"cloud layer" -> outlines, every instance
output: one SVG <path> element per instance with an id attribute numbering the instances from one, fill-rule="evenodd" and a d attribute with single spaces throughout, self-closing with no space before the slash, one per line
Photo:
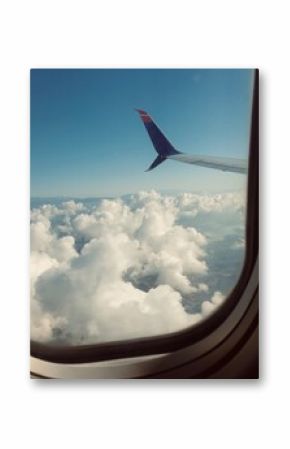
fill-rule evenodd
<path id="1" fill-rule="evenodd" d="M 61 341 L 74 344 L 124 339 L 168 333 L 193 325 L 211 313 L 223 300 L 223 294 L 218 291 L 201 303 L 199 313 L 186 313 L 182 299 L 190 297 L 192 301 L 202 291 L 205 295 L 208 290 L 207 283 L 200 280 L 208 277 L 208 266 L 206 260 L 206 249 L 211 232 L 199 232 L 195 225 L 200 217 L 223 217 L 234 210 L 239 218 L 244 216 L 244 202 L 242 194 L 200 195 L 187 193 L 176 196 L 161 195 L 153 190 L 121 198 L 98 200 L 89 205 L 73 201 L 64 202 L 58 206 L 47 204 L 31 211 L 31 338 L 40 341 Z M 241 227 L 241 219 L 236 223 Z"/>

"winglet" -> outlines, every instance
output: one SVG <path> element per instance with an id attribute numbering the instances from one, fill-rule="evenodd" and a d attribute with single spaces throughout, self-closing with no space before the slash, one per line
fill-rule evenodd
<path id="1" fill-rule="evenodd" d="M 139 114 L 141 119 L 143 122 L 144 123 L 148 123 L 152 122 L 152 120 L 148 113 L 146 111 L 139 109 L 135 109 Z"/>
<path id="2" fill-rule="evenodd" d="M 157 158 L 153 162 L 149 168 L 145 171 L 150 171 L 165 161 L 167 157 L 176 154 L 180 154 L 180 152 L 176 150 L 163 133 L 154 122 L 150 116 L 147 112 L 141 109 L 136 109 L 145 127 L 155 149 L 158 154 Z"/>
<path id="3" fill-rule="evenodd" d="M 157 157 L 150 166 L 147 170 L 144 171 L 146 172 L 150 171 L 152 170 L 166 160 L 166 158 L 160 155 L 157 156 Z"/>

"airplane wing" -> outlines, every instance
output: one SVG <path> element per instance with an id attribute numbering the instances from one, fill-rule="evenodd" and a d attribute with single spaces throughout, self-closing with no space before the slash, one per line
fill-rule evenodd
<path id="1" fill-rule="evenodd" d="M 163 133 L 148 114 L 144 110 L 136 109 L 145 127 L 153 145 L 158 155 L 157 157 L 146 171 L 150 171 L 157 166 L 167 159 L 168 156 L 181 154 L 176 150 Z"/>
<path id="2" fill-rule="evenodd" d="M 221 157 L 217 157 L 198 155 L 191 155 L 183 153 L 182 154 L 174 155 L 169 156 L 168 159 L 171 159 L 186 163 L 200 166 L 208 168 L 212 168 L 220 170 L 225 171 L 244 174 L 247 173 L 247 162 L 245 159 L 241 159 Z"/>
<path id="3" fill-rule="evenodd" d="M 247 161 L 243 159 L 197 155 L 191 155 L 178 151 L 169 141 L 164 134 L 154 122 L 148 113 L 144 110 L 136 109 L 144 125 L 154 147 L 158 155 L 157 157 L 146 171 L 150 171 L 159 165 L 167 159 L 171 159 L 177 161 L 209 168 L 213 168 L 219 170 L 237 173 L 247 173 Z"/>

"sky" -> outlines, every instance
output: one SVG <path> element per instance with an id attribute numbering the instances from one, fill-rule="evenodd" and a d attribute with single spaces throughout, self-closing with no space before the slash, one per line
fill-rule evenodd
<path id="1" fill-rule="evenodd" d="M 151 189 L 163 191 L 202 191 L 209 192 L 238 190 L 245 186 L 246 176 L 203 168 L 168 160 L 151 172 L 144 172 L 157 155 L 134 108 L 145 109 L 177 149 L 185 153 L 247 158 L 248 152 L 252 79 L 253 71 L 245 69 L 59 69 L 31 69 L 31 197 L 92 197 L 115 196 Z"/>

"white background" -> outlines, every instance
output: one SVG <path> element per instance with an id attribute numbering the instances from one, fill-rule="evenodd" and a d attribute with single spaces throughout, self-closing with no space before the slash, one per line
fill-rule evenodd
<path id="1" fill-rule="evenodd" d="M 178 448 L 182 447 L 213 448 L 289 447 L 289 302 L 289 193 L 290 116 L 289 111 L 289 14 L 286 1 L 169 1 L 53 1 L 11 1 L 1 2 L 0 10 L 1 80 L 0 86 L 1 192 L 1 368 L 0 395 L 2 416 L 0 436 L 1 448 L 58 448 L 122 447 L 126 448 Z M 259 67 L 261 71 L 261 243 L 262 251 L 261 294 L 261 381 L 153 381 L 83 382 L 31 381 L 28 376 L 29 327 L 28 290 L 29 136 L 29 68 L 34 67 L 99 67 L 115 67 L 171 66 L 182 67 Z"/>

